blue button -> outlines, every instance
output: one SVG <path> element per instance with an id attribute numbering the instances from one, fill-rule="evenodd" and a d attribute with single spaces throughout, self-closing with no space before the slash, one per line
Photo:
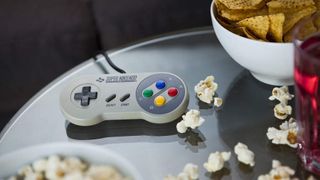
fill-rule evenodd
<path id="1" fill-rule="evenodd" d="M 156 83 L 156 87 L 159 89 L 163 89 L 166 85 L 164 81 L 162 80 L 158 80 Z"/>

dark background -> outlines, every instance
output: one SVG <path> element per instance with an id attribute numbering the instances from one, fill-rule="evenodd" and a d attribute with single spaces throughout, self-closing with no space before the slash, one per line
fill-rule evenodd
<path id="1" fill-rule="evenodd" d="M 211 0 L 50 0 L 0 0 L 0 7 L 0 127 L 0 131 L 19 108 L 38 91 L 55 78 L 64 72 L 95 55 L 98 51 L 112 49 L 143 38 L 183 29 L 210 25 L 210 18 L 209 9 Z"/>

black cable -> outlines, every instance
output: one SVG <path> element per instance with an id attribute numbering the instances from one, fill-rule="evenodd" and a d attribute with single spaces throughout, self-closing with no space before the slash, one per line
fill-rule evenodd
<path id="1" fill-rule="evenodd" d="M 103 55 L 110 66 L 115 70 L 120 73 L 127 73 L 125 71 L 114 64 L 106 52 L 102 52 L 101 54 Z"/>

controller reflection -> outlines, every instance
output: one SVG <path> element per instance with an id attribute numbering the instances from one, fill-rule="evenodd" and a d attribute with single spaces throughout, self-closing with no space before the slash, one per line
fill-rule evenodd
<path id="1" fill-rule="evenodd" d="M 81 126 L 75 125 L 66 121 L 66 132 L 68 137 L 72 139 L 81 140 L 86 140 L 102 138 L 109 137 L 132 136 L 139 136 L 143 135 L 154 136 L 165 136 L 178 134 L 176 128 L 176 124 L 182 119 L 180 118 L 171 122 L 163 124 L 156 124 L 148 122 L 144 120 L 112 120 L 104 121 L 96 125 L 90 126 Z"/>

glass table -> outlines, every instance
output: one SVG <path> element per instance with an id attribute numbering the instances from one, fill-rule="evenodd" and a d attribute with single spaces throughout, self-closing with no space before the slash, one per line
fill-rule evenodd
<path id="1" fill-rule="evenodd" d="M 220 45 L 211 28 L 202 28 L 161 36 L 108 52 L 111 58 L 115 64 L 128 72 L 169 72 L 174 73 L 181 77 L 186 83 L 190 93 L 190 100 L 188 109 L 199 109 L 202 117 L 206 120 L 202 126 L 195 130 L 189 131 L 185 134 L 178 134 L 175 128 L 177 121 L 162 125 L 149 124 L 142 120 L 130 120 L 105 122 L 91 127 L 79 127 L 68 123 L 62 115 L 59 104 L 59 96 L 62 90 L 70 80 L 80 75 L 87 74 L 117 73 L 103 61 L 91 59 L 86 61 L 62 75 L 44 88 L 25 104 L 16 114 L 0 134 L 0 154 L 33 145 L 52 142 L 80 142 L 96 144 L 115 151 L 122 155 L 135 165 L 145 178 L 154 180 L 161 179 L 169 174 L 176 175 L 181 172 L 185 164 L 190 162 L 198 165 L 200 170 L 200 179 L 256 179 L 258 175 L 268 173 L 271 168 L 272 159 L 276 159 L 297 170 L 297 176 L 305 176 L 305 172 L 300 168 L 294 149 L 286 146 L 273 145 L 266 137 L 267 128 L 273 126 L 278 128 L 281 122 L 273 117 L 274 102 L 268 100 L 273 87 L 259 82 L 252 77 L 249 72 L 245 70 L 233 61 Z M 219 108 L 212 107 L 198 101 L 193 90 L 195 85 L 209 75 L 214 75 L 219 86 L 217 93 L 224 101 L 223 106 Z M 206 172 L 202 164 L 207 161 L 210 153 L 216 151 L 231 151 L 232 155 L 230 160 L 221 171 L 213 174 Z M 237 142 L 246 143 L 255 154 L 256 165 L 252 168 L 238 162 L 233 150 Z"/>

